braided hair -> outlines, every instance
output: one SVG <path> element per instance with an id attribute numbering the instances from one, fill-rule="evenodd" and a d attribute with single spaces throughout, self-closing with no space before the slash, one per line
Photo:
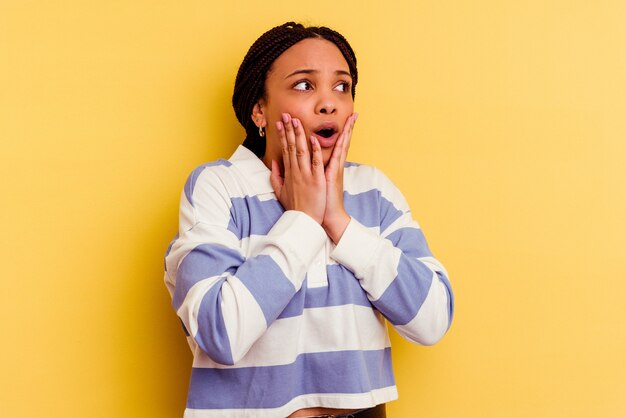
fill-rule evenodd
<path id="1" fill-rule="evenodd" d="M 243 144 L 260 158 L 264 157 L 266 144 L 265 138 L 260 136 L 258 128 L 252 120 L 251 115 L 255 105 L 261 98 L 266 98 L 265 85 L 266 77 L 273 63 L 282 53 L 295 44 L 307 38 L 315 38 L 327 40 L 335 44 L 342 54 L 348 65 L 352 79 L 352 94 L 353 100 L 358 77 L 356 55 L 346 39 L 339 33 L 327 27 L 306 27 L 298 23 L 288 22 L 271 29 L 258 38 L 250 48 L 239 68 L 236 78 L 232 99 L 232 103 L 237 119 L 246 131 L 246 137 Z"/>

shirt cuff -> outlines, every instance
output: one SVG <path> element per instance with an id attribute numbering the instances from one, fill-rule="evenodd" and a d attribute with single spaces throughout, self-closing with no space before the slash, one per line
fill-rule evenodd
<path id="1" fill-rule="evenodd" d="M 377 258 L 375 255 L 384 239 L 378 234 L 364 226 L 352 217 L 339 242 L 330 255 L 334 260 L 343 265 L 353 272 L 357 278 L 362 279 L 365 273 L 371 265 L 375 263 Z"/>
<path id="2" fill-rule="evenodd" d="M 270 253 L 284 270 L 294 281 L 299 282 L 303 280 L 307 270 L 319 253 L 326 242 L 327 236 L 323 228 L 309 216 L 300 211 L 289 210 L 285 212 L 274 225 L 267 235 L 270 246 L 264 253 Z"/>

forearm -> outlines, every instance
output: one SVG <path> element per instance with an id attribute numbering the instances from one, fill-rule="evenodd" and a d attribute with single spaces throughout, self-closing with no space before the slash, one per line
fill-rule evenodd
<path id="1" fill-rule="evenodd" d="M 331 256 L 354 273 L 372 303 L 404 337 L 416 343 L 428 345 L 432 344 L 442 337 L 449 326 L 452 313 L 452 295 L 445 271 L 431 255 L 424 241 L 411 236 L 421 236 L 419 229 L 412 227 L 405 227 L 396 231 L 391 239 L 387 239 L 352 219 Z"/>
<path id="2" fill-rule="evenodd" d="M 300 212 L 289 211 L 284 213 L 257 247 L 254 253 L 245 258 L 233 244 L 215 243 L 198 245 L 183 257 L 178 268 L 176 289 L 173 300 L 174 306 L 188 331 L 204 351 L 217 362 L 224 364 L 233 364 L 243 357 L 252 345 L 265 331 L 282 311 L 302 285 L 307 269 L 326 239 L 323 229 L 308 216 Z M 197 225 L 194 233 L 200 236 L 216 236 L 214 231 L 204 230 L 210 226 Z"/>

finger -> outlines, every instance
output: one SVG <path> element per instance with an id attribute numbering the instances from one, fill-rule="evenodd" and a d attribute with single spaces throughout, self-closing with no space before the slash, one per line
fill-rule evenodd
<path id="1" fill-rule="evenodd" d="M 307 145 L 305 133 L 302 124 L 299 119 L 293 117 L 292 122 L 294 129 L 296 145 L 296 154 L 299 168 L 305 173 L 309 173 L 311 170 L 311 161 L 309 151 L 309 149 Z"/>
<path id="2" fill-rule="evenodd" d="M 335 145 L 335 149 L 339 149 L 340 153 L 338 165 L 340 170 L 342 168 L 346 159 L 352 133 L 352 128 L 354 124 L 354 113 L 347 118 L 338 140 Z"/>
<path id="3" fill-rule="evenodd" d="M 280 121 L 276 121 L 276 126 L 281 146 L 283 158 L 283 164 L 285 172 L 285 177 L 290 170 L 291 162 L 290 164 L 290 159 L 287 142 L 285 134 L 284 124 Z"/>
<path id="4" fill-rule="evenodd" d="M 284 113 L 282 115 L 283 123 L 287 145 L 287 149 L 289 154 L 290 164 L 290 168 L 293 170 L 298 170 L 299 168 L 298 164 L 296 142 L 294 129 L 290 114 Z"/>
<path id="5" fill-rule="evenodd" d="M 280 174 L 280 168 L 278 162 L 275 160 L 271 160 L 271 169 L 270 182 L 273 189 L 277 197 L 280 198 L 281 191 L 284 183 L 284 181 Z"/>
<path id="6" fill-rule="evenodd" d="M 342 167 L 344 162 L 345 162 L 347 158 L 347 154 L 350 146 L 354 126 L 358 117 L 358 113 L 355 113 L 348 119 L 347 126 L 348 129 L 344 138 L 344 143 L 342 149 Z"/>
<path id="7" fill-rule="evenodd" d="M 343 145 L 344 141 L 344 134 L 342 133 L 339 137 L 332 151 L 330 159 L 325 171 L 328 179 L 331 176 L 335 175 L 340 165 Z"/>
<path id="8" fill-rule="evenodd" d="M 317 139 L 312 135 L 310 139 L 312 145 L 311 150 L 312 148 L 311 169 L 312 173 L 316 178 L 321 179 L 324 177 L 324 172 L 323 157 L 321 147 Z"/>

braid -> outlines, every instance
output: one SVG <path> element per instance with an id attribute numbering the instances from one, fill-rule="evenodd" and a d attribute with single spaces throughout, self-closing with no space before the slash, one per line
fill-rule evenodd
<path id="1" fill-rule="evenodd" d="M 246 137 L 243 144 L 260 158 L 265 154 L 265 138 L 258 135 L 258 129 L 251 118 L 252 111 L 255 105 L 260 99 L 265 97 L 265 83 L 267 75 L 274 61 L 291 46 L 307 38 L 321 38 L 331 42 L 337 46 L 348 64 L 352 78 L 352 95 L 354 99 L 358 77 L 356 57 L 353 50 L 345 38 L 337 32 L 327 27 L 305 27 L 301 24 L 293 22 L 287 22 L 266 32 L 253 43 L 240 66 L 236 78 L 232 99 L 232 103 L 237 119 L 246 131 Z"/>

